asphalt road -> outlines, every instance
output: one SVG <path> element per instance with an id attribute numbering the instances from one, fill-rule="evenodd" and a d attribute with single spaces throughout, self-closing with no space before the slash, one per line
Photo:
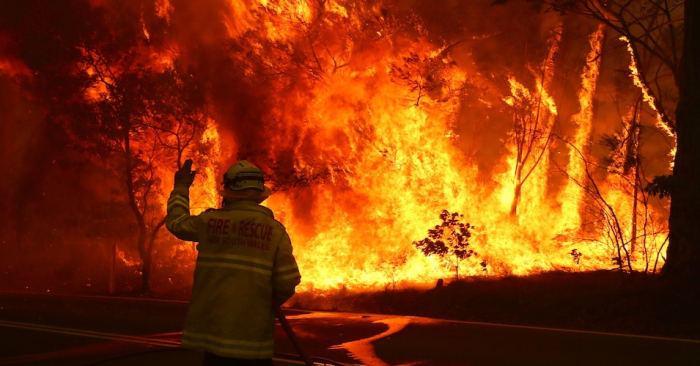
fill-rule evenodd
<path id="1" fill-rule="evenodd" d="M 636 365 L 700 365 L 700 341 L 694 341 L 512 326 L 449 321 L 412 317 L 402 317 L 367 314 L 329 313 L 286 311 L 289 321 L 309 354 L 346 364 L 389 365 L 470 365 L 477 366 L 516 365 Z M 43 365 L 198 365 L 201 361 L 200 353 L 179 349 L 180 328 L 184 318 L 187 304 L 183 302 L 99 297 L 0 293 L 0 364 Z M 284 356 L 296 353 L 279 325 L 276 335 L 276 365 L 300 364 Z"/>

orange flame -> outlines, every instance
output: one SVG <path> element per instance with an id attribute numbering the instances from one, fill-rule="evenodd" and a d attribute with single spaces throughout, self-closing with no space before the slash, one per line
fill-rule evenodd
<path id="1" fill-rule="evenodd" d="M 468 260 L 459 272 L 468 275 L 522 275 L 557 269 L 576 270 L 610 268 L 610 251 L 601 232 L 599 241 L 588 244 L 561 237 L 564 232 L 580 229 L 580 204 L 581 188 L 569 185 L 558 196 L 567 204 L 552 202 L 548 185 L 551 163 L 546 152 L 526 184 L 517 217 L 511 218 L 509 206 L 512 200 L 514 159 L 513 150 L 503 161 L 503 174 L 495 178 L 492 186 L 478 186 L 478 166 L 463 155 L 457 147 L 453 126 L 459 107 L 459 98 L 449 97 L 451 92 L 459 89 L 468 76 L 457 68 L 444 67 L 444 84 L 427 91 L 427 76 L 408 68 L 440 61 L 442 49 L 420 37 L 402 50 L 387 41 L 385 51 L 375 49 L 370 66 L 363 68 L 342 68 L 325 75 L 322 83 L 315 84 L 306 115 L 284 120 L 301 128 L 300 135 L 290 142 L 278 136 L 272 145 L 279 149 L 289 145 L 293 147 L 296 171 L 325 170 L 330 176 L 328 183 L 275 194 L 266 203 L 289 229 L 303 276 L 302 289 L 383 287 L 390 280 L 387 269 L 404 282 L 425 283 L 454 275 L 451 267 L 439 258 L 422 256 L 410 243 L 426 237 L 427 230 L 438 224 L 438 216 L 442 209 L 459 212 L 475 227 L 470 243 L 480 256 Z M 256 23 L 248 6 L 233 1 L 228 33 L 234 38 L 262 23 L 261 33 L 270 40 L 293 39 L 315 15 L 301 2 L 271 3 L 262 0 L 259 5 L 270 10 L 271 18 Z M 554 70 L 551 61 L 558 50 L 562 30 L 560 26 L 553 33 L 550 50 L 540 74 L 533 71 L 537 79 L 534 92 L 510 77 L 511 96 L 503 100 L 511 105 L 521 100 L 537 100 L 536 109 L 529 112 L 542 115 L 541 131 L 549 135 L 558 112 L 550 91 Z M 592 118 L 591 101 L 599 71 L 599 60 L 584 69 L 582 90 L 579 95 L 582 110 L 574 119 L 576 134 L 574 144 L 581 147 L 588 143 Z M 591 61 L 600 51 L 603 32 L 601 27 L 591 37 Z M 582 175 L 582 167 L 571 159 L 569 169 L 576 175 Z M 320 69 L 331 69 L 332 58 L 319 58 Z M 583 259 L 574 261 L 571 254 L 573 247 L 583 254 Z M 397 66 L 410 58 L 410 62 L 396 75 Z M 612 202 L 617 207 L 627 207 L 628 201 Z M 337 16 L 353 17 L 339 10 Z M 392 260 L 404 256 L 406 261 Z M 554 218 L 550 223 L 542 217 Z"/>
<path id="2" fill-rule="evenodd" d="M 589 39 L 591 50 L 587 56 L 587 62 L 582 75 L 582 86 L 578 93 L 580 112 L 572 117 L 572 121 L 578 128 L 571 141 L 567 171 L 571 177 L 561 195 L 563 221 L 571 226 L 566 229 L 578 229 L 581 225 L 581 205 L 584 193 L 576 182 L 585 182 L 585 162 L 581 159 L 580 152 L 586 152 L 591 136 L 593 117 L 593 97 L 595 93 L 602 59 L 600 55 L 602 50 L 605 27 L 602 23 Z"/>
<path id="3" fill-rule="evenodd" d="M 626 43 L 628 52 L 630 53 L 630 67 L 629 65 L 630 72 L 634 85 L 638 87 L 642 91 L 643 99 L 657 114 L 657 121 L 656 125 L 660 130 L 664 131 L 667 135 L 675 140 L 675 133 L 665 122 L 662 114 L 657 107 L 658 102 L 650 92 L 649 88 L 641 80 L 637 64 L 634 56 L 634 52 L 630 41 L 627 37 L 623 36 L 619 39 Z M 677 148 L 675 145 L 669 154 L 671 158 L 671 168 L 672 170 Z"/>
<path id="4" fill-rule="evenodd" d="M 303 277 L 301 290 L 382 287 L 390 281 L 423 284 L 454 275 L 451 266 L 437 257 L 425 257 L 411 243 L 426 237 L 427 231 L 438 224 L 440 211 L 460 212 L 474 227 L 470 243 L 479 256 L 466 260 L 459 272 L 464 275 L 523 275 L 552 270 L 582 270 L 610 268 L 611 251 L 603 228 L 588 242 L 572 238 L 581 230 L 585 193 L 582 186 L 568 181 L 560 191 L 549 187 L 554 165 L 549 156 L 553 127 L 559 112 L 551 94 L 554 75 L 554 56 L 558 51 L 562 33 L 561 24 L 551 33 L 549 50 L 539 70 L 531 70 L 535 81 L 531 89 L 514 77 L 509 78 L 510 95 L 501 99 L 510 107 L 524 107 L 526 117 L 539 121 L 533 129 L 536 160 L 519 159 L 514 142 L 505 143 L 506 154 L 497 162 L 491 182 L 483 185 L 479 164 L 462 153 L 455 127 L 460 108 L 460 94 L 471 75 L 456 66 L 445 46 L 434 43 L 421 34 L 387 36 L 392 30 L 378 29 L 374 47 L 368 51 L 356 46 L 354 39 L 330 39 L 320 46 L 307 38 L 304 32 L 335 22 L 353 30 L 366 26 L 355 9 L 332 0 L 325 2 L 325 17 L 319 22 L 320 12 L 306 1 L 229 1 L 225 24 L 228 36 L 235 40 L 256 33 L 244 57 L 254 55 L 273 66 L 280 60 L 267 54 L 262 41 L 272 42 L 296 58 L 300 51 L 291 46 L 298 38 L 314 57 L 310 60 L 314 81 L 306 92 L 284 94 L 270 106 L 282 131 L 299 131 L 293 135 L 272 134 L 266 144 L 274 158 L 283 151 L 293 156 L 294 171 L 329 177 L 311 185 L 277 192 L 265 202 L 288 228 Z M 218 123 L 210 119 L 201 140 L 214 146 L 209 156 L 195 156 L 201 175 L 191 192 L 192 214 L 218 205 L 218 167 L 228 154 L 223 149 Z M 603 30 L 601 26 L 590 38 L 589 62 L 582 72 L 582 85 L 578 95 L 581 110 L 571 120 L 575 134 L 570 144 L 585 155 L 591 137 L 592 101 L 599 75 Z M 623 241 L 637 236 L 628 229 L 633 216 L 629 195 L 621 181 L 610 178 L 601 185 L 624 226 Z M 565 171 L 580 182 L 585 178 L 585 163 L 572 151 Z M 146 59 L 148 65 L 172 66 L 176 52 L 159 54 L 151 49 Z M 164 206 L 168 189 L 172 184 L 172 165 L 163 164 L 158 172 L 164 187 L 159 197 Z M 173 8 L 167 0 L 158 1 L 158 15 L 167 20 Z M 106 92 L 98 85 L 88 91 L 91 98 L 103 98 Z M 517 185 L 522 190 L 516 215 L 512 209 Z M 524 169 L 526 176 L 513 178 L 516 170 Z M 173 248 L 193 255 L 192 248 Z M 655 244 L 660 236 L 655 233 L 648 236 Z M 584 256 L 571 257 L 573 248 Z M 224 141 L 233 146 L 244 141 Z M 492 107 L 491 101 L 482 100 L 483 104 Z M 651 210 L 644 219 L 657 214 Z"/>

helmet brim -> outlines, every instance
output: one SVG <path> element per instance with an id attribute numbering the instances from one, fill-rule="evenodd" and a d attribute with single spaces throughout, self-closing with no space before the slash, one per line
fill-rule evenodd
<path id="1" fill-rule="evenodd" d="M 251 200 L 260 203 L 267 199 L 272 193 L 269 187 L 264 186 L 264 190 L 260 191 L 255 189 L 233 190 L 227 187 L 227 188 L 218 191 L 221 196 L 229 199 L 236 200 Z"/>

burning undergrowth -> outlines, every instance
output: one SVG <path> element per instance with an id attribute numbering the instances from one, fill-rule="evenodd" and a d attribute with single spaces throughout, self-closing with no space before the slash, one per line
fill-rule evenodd
<path id="1" fill-rule="evenodd" d="M 465 259 L 458 272 L 464 276 L 522 275 L 556 270 L 582 271 L 606 268 L 652 272 L 661 268 L 666 232 L 664 205 L 641 190 L 650 176 L 668 170 L 670 146 L 657 128 L 629 74 L 630 61 L 623 42 L 586 19 L 567 18 L 516 0 L 507 6 L 492 6 L 488 0 L 433 6 L 421 1 L 199 1 L 149 1 L 74 1 L 63 4 L 35 1 L 4 6 L 1 67 L 3 103 L 16 106 L 1 145 L 15 158 L 3 165 L 9 176 L 3 183 L 11 197 L 4 209 L 3 237 L 14 273 L 24 272 L 16 266 L 43 258 L 39 279 L 28 276 L 27 284 L 47 281 L 60 269 L 70 268 L 62 282 L 81 283 L 98 276 L 105 289 L 112 262 L 123 289 L 147 288 L 187 288 L 196 253 L 193 243 L 179 243 L 162 228 L 165 200 L 172 183 L 172 172 L 187 158 L 194 158 L 199 175 L 193 191 L 193 213 L 219 205 L 216 190 L 222 170 L 241 157 L 261 166 L 275 193 L 266 203 L 289 229 L 303 276 L 302 289 L 361 288 L 427 283 L 452 275 L 454 268 L 444 257 L 425 256 L 411 244 L 427 237 L 443 210 L 460 214 L 471 227 L 470 246 L 478 255 Z"/>

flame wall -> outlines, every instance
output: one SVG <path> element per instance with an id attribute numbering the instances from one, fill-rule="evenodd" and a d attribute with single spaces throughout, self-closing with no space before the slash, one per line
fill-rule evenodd
<path id="1" fill-rule="evenodd" d="M 84 6 L 105 12 L 104 25 L 113 29 L 129 21 L 138 40 L 133 48 L 143 62 L 161 68 L 175 63 L 198 69 L 197 76 L 207 84 L 207 102 L 213 114 L 201 139 L 213 146 L 207 156 L 196 156 L 203 179 L 197 182 L 195 212 L 216 204 L 217 176 L 239 157 L 249 159 L 265 170 L 276 192 L 266 203 L 289 229 L 302 272 L 304 289 L 385 286 L 391 276 L 407 283 L 425 283 L 452 276 L 454 269 L 435 257 L 425 258 L 411 243 L 426 237 L 443 209 L 460 213 L 475 227 L 470 243 L 479 256 L 464 261 L 460 275 L 521 275 L 553 270 L 587 270 L 612 268 L 618 245 L 644 240 L 631 255 L 635 269 L 642 269 L 660 248 L 665 237 L 664 204 L 649 201 L 646 211 L 633 211 L 634 191 L 626 178 L 591 166 L 607 154 L 594 143 L 603 134 L 611 134 L 625 126 L 612 112 L 639 93 L 628 74 L 621 92 L 611 71 L 630 65 L 623 46 L 603 28 L 576 17 L 565 26 L 559 16 L 517 1 L 505 6 L 491 6 L 489 1 L 459 2 L 388 1 L 380 2 L 338 1 L 207 0 L 199 2 L 158 0 L 154 1 L 93 1 Z M 190 274 L 194 252 L 191 247 L 158 246 L 158 267 L 171 272 Z M 0 70 L 7 78 L 40 66 L 19 62 L 24 55 L 7 46 Z M 531 126 L 531 157 L 519 156 L 515 130 L 517 114 Z M 162 180 L 161 202 L 165 202 L 174 167 L 169 157 L 157 172 Z M 669 153 L 657 137 L 646 138 L 649 154 Z M 660 158 L 646 164 L 647 173 L 666 170 L 669 159 Z M 611 234 L 610 213 L 600 198 L 612 209 L 622 229 Z M 98 86 L 92 85 L 84 95 L 88 98 L 101 98 Z M 605 98 L 613 90 L 622 96 L 615 105 Z M 649 223 L 642 235 L 640 223 L 632 234 L 633 221 Z M 654 116 L 639 118 L 653 130 Z M 134 253 L 121 255 L 125 263 L 133 259 Z M 167 234 L 160 239 L 163 244 L 173 241 Z M 572 256 L 573 248 L 583 256 Z"/>

